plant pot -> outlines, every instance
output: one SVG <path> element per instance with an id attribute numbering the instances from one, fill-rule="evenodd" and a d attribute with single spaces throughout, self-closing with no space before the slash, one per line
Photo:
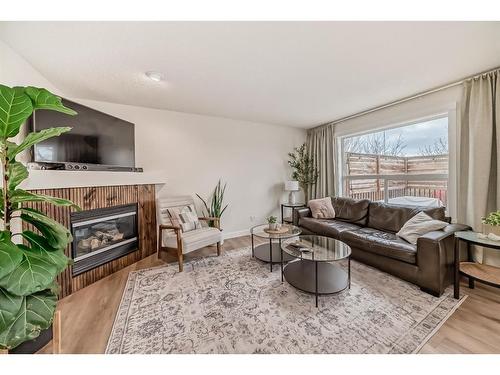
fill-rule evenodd
<path id="1" fill-rule="evenodd" d="M 492 233 L 498 236 L 500 236 L 500 226 L 495 226 L 488 224 L 484 224 L 483 222 L 483 229 L 482 227 L 483 234 L 487 235 L 490 233 Z"/>
<path id="2" fill-rule="evenodd" d="M 278 230 L 277 229 L 277 223 L 270 223 L 268 224 L 269 226 L 269 230 L 274 231 Z"/>
<path id="3" fill-rule="evenodd" d="M 52 340 L 53 336 L 53 329 L 51 325 L 48 329 L 41 331 L 39 336 L 37 338 L 25 342 L 13 349 L 9 350 L 9 354 L 33 354 L 37 352 L 41 349 Z"/>

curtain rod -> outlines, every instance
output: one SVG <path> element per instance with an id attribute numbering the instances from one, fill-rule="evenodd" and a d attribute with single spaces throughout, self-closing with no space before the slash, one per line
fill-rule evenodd
<path id="1" fill-rule="evenodd" d="M 355 118 L 366 115 L 370 113 L 375 112 L 399 104 L 412 100 L 437 92 L 459 85 L 468 80 L 476 78 L 482 75 L 490 73 L 495 71 L 500 70 L 500 66 L 469 76 L 453 82 L 418 93 L 413 95 L 409 96 L 375 107 L 350 115 L 346 116 L 330 122 L 328 122 L 310 129 L 311 130 L 320 128 L 324 126 L 333 125 Z"/>

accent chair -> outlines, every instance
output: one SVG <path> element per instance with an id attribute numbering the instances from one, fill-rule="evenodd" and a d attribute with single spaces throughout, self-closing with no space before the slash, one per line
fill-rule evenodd
<path id="1" fill-rule="evenodd" d="M 157 213 L 159 226 L 158 233 L 158 244 L 157 255 L 160 260 L 162 250 L 172 254 L 178 258 L 179 272 L 183 272 L 183 255 L 204 247 L 210 245 L 216 244 L 218 257 L 221 252 L 222 233 L 220 229 L 220 222 L 219 218 L 213 217 L 202 217 L 197 215 L 193 199 L 191 196 L 162 197 L 157 200 Z M 210 221 L 214 226 L 209 226 Z"/>

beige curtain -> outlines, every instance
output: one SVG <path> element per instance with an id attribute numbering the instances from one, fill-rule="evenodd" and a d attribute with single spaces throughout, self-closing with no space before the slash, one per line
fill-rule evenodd
<path id="1" fill-rule="evenodd" d="M 458 195 L 458 221 L 467 223 L 477 231 L 482 231 L 481 218 L 490 212 L 500 209 L 500 164 L 498 160 L 500 153 L 500 70 L 465 81 L 462 103 L 460 138 L 460 159 Z M 497 252 L 485 249 L 476 252 L 476 259 L 481 262 L 500 265 L 500 258 Z"/>
<path id="2" fill-rule="evenodd" d="M 319 175 L 316 184 L 310 187 L 305 201 L 312 199 L 335 195 L 335 169 L 336 149 L 333 125 L 326 125 L 319 128 L 312 129 L 308 131 L 306 141 L 307 148 L 310 155 L 313 158 L 314 164 L 318 171 Z"/>

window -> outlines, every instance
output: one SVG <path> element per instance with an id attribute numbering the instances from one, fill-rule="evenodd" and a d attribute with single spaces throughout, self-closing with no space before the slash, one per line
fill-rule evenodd
<path id="1" fill-rule="evenodd" d="M 431 207 L 446 206 L 448 197 L 448 117 L 439 117 L 431 120 L 365 134 L 341 138 L 342 170 L 342 195 L 358 199 L 364 198 L 376 201 L 384 201 L 388 203 Z"/>

